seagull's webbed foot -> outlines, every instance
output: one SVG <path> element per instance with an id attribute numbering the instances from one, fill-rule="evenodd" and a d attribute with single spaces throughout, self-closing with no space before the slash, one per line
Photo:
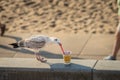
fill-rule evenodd
<path id="1" fill-rule="evenodd" d="M 40 61 L 44 63 L 48 61 L 46 60 L 40 56 L 41 55 L 36 54 L 36 58 L 39 62 Z"/>

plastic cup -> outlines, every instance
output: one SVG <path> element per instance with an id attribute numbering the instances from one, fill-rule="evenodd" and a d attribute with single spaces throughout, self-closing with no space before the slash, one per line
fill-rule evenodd
<path id="1" fill-rule="evenodd" d="M 64 63 L 67 65 L 71 64 L 71 52 L 69 51 L 65 51 L 63 55 Z"/>

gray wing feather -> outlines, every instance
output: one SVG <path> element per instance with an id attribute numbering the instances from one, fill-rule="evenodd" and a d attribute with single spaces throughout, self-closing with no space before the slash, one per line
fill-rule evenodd
<path id="1" fill-rule="evenodd" d="M 28 40 L 36 42 L 39 42 L 46 41 L 47 36 L 46 38 L 46 36 L 38 35 L 37 36 L 33 36 L 28 39 Z"/>
<path id="2" fill-rule="evenodd" d="M 41 36 L 34 36 L 26 40 L 26 47 L 29 48 L 40 48 L 44 47 L 46 42 L 45 37 Z"/>
<path id="3" fill-rule="evenodd" d="M 31 47 L 37 48 L 41 48 L 45 46 L 45 41 L 38 42 L 32 41 L 30 41 L 30 42 L 32 46 Z"/>

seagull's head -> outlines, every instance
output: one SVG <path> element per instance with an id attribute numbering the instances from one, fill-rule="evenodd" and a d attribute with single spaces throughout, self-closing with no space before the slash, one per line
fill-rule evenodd
<path id="1" fill-rule="evenodd" d="M 51 43 L 55 43 L 61 45 L 61 43 L 59 39 L 55 37 L 50 37 L 50 41 Z"/>

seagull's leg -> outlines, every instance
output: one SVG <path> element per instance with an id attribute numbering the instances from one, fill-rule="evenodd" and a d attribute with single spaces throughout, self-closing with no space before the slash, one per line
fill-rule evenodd
<path id="1" fill-rule="evenodd" d="M 39 55 L 39 50 L 36 50 L 35 52 L 36 58 L 37 60 L 42 62 L 46 62 L 48 60 L 46 60 Z"/>

